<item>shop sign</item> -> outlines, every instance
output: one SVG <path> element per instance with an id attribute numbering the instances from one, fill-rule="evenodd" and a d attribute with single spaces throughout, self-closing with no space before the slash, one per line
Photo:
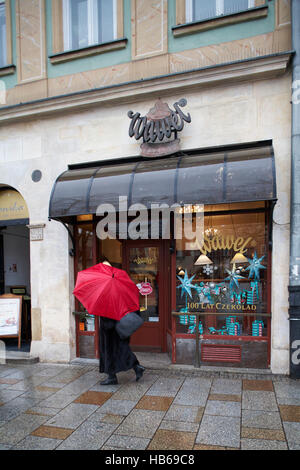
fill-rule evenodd
<path id="1" fill-rule="evenodd" d="M 5 190 L 0 192 L 0 220 L 28 219 L 29 217 L 28 210 L 25 202 L 21 195 L 17 191 L 13 190 Z"/>
<path id="2" fill-rule="evenodd" d="M 36 224 L 34 225 L 27 225 L 27 226 L 30 230 L 30 241 L 42 241 L 44 237 L 44 230 L 45 224 Z"/>
<path id="3" fill-rule="evenodd" d="M 143 137 L 143 142 L 141 145 L 141 156 L 152 157 L 166 155 L 173 153 L 179 150 L 179 145 L 180 139 L 177 138 L 177 133 L 182 130 L 184 126 L 184 122 L 191 123 L 191 117 L 189 113 L 185 114 L 181 108 L 187 105 L 186 99 L 181 99 L 173 104 L 174 110 L 169 107 L 168 104 L 163 102 L 159 99 L 151 109 L 146 116 L 142 116 L 139 112 L 128 111 L 128 116 L 131 120 L 129 128 L 129 136 L 138 140 Z"/>
<path id="4" fill-rule="evenodd" d="M 210 310 L 215 311 L 213 310 L 225 312 L 227 311 L 252 312 L 256 312 L 258 306 L 254 305 L 247 305 L 230 303 L 230 304 L 219 302 L 215 304 L 202 303 L 196 302 L 189 302 L 187 303 L 188 309 L 200 311 Z"/>
<path id="5" fill-rule="evenodd" d="M 148 257 L 141 257 L 137 256 L 139 257 L 134 258 L 133 263 L 140 265 L 141 264 L 150 264 L 150 265 L 156 262 L 157 261 L 156 258 Z"/>
<path id="6" fill-rule="evenodd" d="M 214 251 L 221 249 L 222 250 L 228 249 L 229 250 L 233 249 L 234 251 L 242 254 L 246 252 L 247 250 L 246 246 L 253 240 L 251 236 L 246 239 L 242 238 L 244 237 L 239 237 L 235 238 L 235 237 L 231 235 L 227 236 L 221 236 L 217 235 L 211 238 L 204 236 L 204 240 L 202 246 L 199 248 L 202 254 L 206 255 L 208 251 L 209 252 Z"/>

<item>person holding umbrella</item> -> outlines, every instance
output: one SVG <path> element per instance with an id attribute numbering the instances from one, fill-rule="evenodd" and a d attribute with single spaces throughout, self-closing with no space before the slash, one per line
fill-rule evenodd
<path id="1" fill-rule="evenodd" d="M 117 376 L 118 372 L 134 369 L 137 381 L 142 377 L 145 369 L 139 362 L 136 356 L 132 351 L 129 345 L 130 341 L 130 337 L 126 338 L 121 338 L 116 329 L 117 324 L 122 317 L 130 312 L 134 312 L 139 313 L 139 292 L 137 287 L 124 270 L 114 268 L 105 257 L 101 257 L 100 263 L 92 267 L 78 273 L 78 275 L 73 293 L 84 306 L 90 314 L 100 316 L 100 320 L 99 347 L 100 351 L 99 372 L 107 374 L 107 378 L 101 382 L 101 385 L 112 385 L 118 383 Z"/>

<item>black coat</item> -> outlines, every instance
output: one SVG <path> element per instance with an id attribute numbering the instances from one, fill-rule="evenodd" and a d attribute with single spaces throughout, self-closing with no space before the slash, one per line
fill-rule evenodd
<path id="1" fill-rule="evenodd" d="M 100 317 L 99 346 L 100 352 L 99 371 L 112 375 L 122 371 L 128 370 L 139 364 L 139 363 L 135 355 L 132 351 L 129 345 L 130 338 L 121 340 L 115 329 L 117 321 L 104 317 Z"/>

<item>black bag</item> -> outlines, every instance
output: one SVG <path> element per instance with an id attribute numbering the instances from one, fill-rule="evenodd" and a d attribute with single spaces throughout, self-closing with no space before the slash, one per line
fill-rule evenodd
<path id="1" fill-rule="evenodd" d="M 130 312 L 123 317 L 118 322 L 116 326 L 116 330 L 121 339 L 125 339 L 129 337 L 139 328 L 143 325 L 144 321 L 140 315 L 136 312 Z"/>

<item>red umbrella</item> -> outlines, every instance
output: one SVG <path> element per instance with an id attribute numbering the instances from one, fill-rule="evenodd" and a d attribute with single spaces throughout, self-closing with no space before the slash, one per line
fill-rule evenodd
<path id="1" fill-rule="evenodd" d="M 90 314 L 100 316 L 108 317 L 119 321 L 124 315 L 132 311 L 136 311 L 140 309 L 139 302 L 139 291 L 137 287 L 125 271 L 100 262 L 99 264 L 79 272 L 77 278 L 75 287 L 73 293 Z"/>

